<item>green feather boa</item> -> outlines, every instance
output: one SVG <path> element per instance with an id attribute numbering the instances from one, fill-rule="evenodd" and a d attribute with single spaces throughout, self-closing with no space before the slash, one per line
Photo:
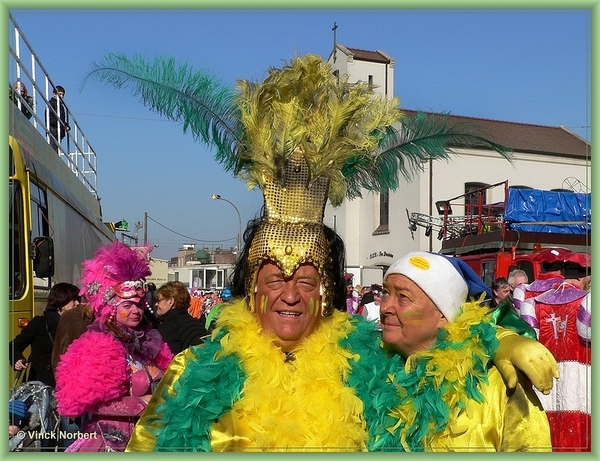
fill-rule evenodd
<path id="1" fill-rule="evenodd" d="M 340 339 L 339 345 L 349 354 L 351 367 L 344 384 L 352 389 L 364 404 L 363 415 L 368 434 L 366 448 L 370 451 L 424 451 L 433 437 L 443 434 L 455 411 L 465 407 L 468 399 L 481 400 L 480 384 L 487 381 L 487 368 L 490 355 L 494 355 L 498 342 L 495 336 L 495 327 L 486 321 L 487 309 L 467 305 L 457 320 L 439 332 L 436 348 L 412 356 L 406 365 L 401 357 L 383 349 L 380 335 L 371 323 L 358 316 L 347 318 L 351 326 L 348 334 Z M 227 340 L 228 325 L 222 325 L 205 344 L 191 348 L 195 358 L 186 362 L 186 367 L 172 389 L 164 392 L 165 403 L 157 408 L 157 419 L 178 430 L 160 430 L 156 435 L 156 451 L 211 451 L 211 428 L 213 423 L 231 410 L 235 402 L 241 399 L 247 374 L 236 354 L 223 354 L 222 342 Z M 178 405 L 168 404 L 174 398 L 180 401 Z M 441 378 L 441 385 L 436 384 Z"/>
<path id="2" fill-rule="evenodd" d="M 246 372 L 236 354 L 223 354 L 223 346 L 229 332 L 227 324 L 221 324 L 210 339 L 204 344 L 190 348 L 195 358 L 186 362 L 186 367 L 172 389 L 163 394 L 165 402 L 157 408 L 157 421 L 177 430 L 161 430 L 154 434 L 156 438 L 155 451 L 211 451 L 211 429 L 213 422 L 229 412 L 237 400 L 242 398 L 244 383 L 250 371 Z M 389 379 L 395 369 L 401 366 L 401 361 L 388 358 L 382 349 L 380 334 L 374 330 L 374 325 L 357 316 L 346 318 L 348 332 L 338 343 L 346 352 L 350 366 L 344 385 L 351 388 L 364 404 L 364 419 L 368 435 L 365 448 L 370 451 L 381 451 L 399 446 L 396 437 L 385 428 L 394 423 L 387 414 L 389 410 L 399 404 L 398 396 Z M 174 398 L 179 404 L 171 404 Z"/>
<path id="3" fill-rule="evenodd" d="M 394 383 L 402 399 L 401 404 L 392 410 L 391 414 L 396 421 L 392 431 L 398 431 L 401 444 L 406 451 L 426 451 L 435 440 L 435 444 L 443 443 L 444 437 L 448 437 L 447 426 L 467 404 L 468 400 L 482 401 L 483 397 L 480 391 L 481 383 L 488 383 L 487 372 L 491 359 L 495 354 L 499 343 L 495 335 L 495 325 L 489 322 L 489 310 L 481 307 L 480 302 L 471 302 L 465 304 L 456 320 L 439 331 L 435 347 L 412 355 L 408 359 L 405 367 L 395 376 Z"/>

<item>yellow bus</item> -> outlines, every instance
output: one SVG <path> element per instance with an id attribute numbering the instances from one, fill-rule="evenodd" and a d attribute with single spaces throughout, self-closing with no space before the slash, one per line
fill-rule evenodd
<path id="1" fill-rule="evenodd" d="M 15 337 L 34 315 L 40 315 L 45 308 L 48 292 L 54 283 L 63 282 L 77 284 L 80 278 L 82 261 L 92 257 L 99 245 L 115 239 L 115 233 L 103 221 L 101 208 L 96 186 L 96 155 L 73 116 L 69 118 L 70 129 L 65 139 L 52 142 L 52 134 L 48 124 L 49 101 L 55 87 L 12 17 L 10 15 L 9 65 L 10 87 L 8 153 L 9 159 L 9 341 Z M 15 92 L 15 82 L 22 83 L 28 88 L 27 98 Z M 14 376 L 12 369 L 8 379 L 12 383 Z"/>

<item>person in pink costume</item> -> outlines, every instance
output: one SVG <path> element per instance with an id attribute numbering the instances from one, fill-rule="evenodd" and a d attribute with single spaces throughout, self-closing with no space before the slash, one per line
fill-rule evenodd
<path id="1" fill-rule="evenodd" d="M 549 419 L 553 450 L 562 452 L 569 451 L 591 451 L 591 288 L 590 281 L 591 255 L 584 253 L 564 253 L 558 262 L 552 261 L 562 271 L 548 274 L 546 278 L 534 281 L 527 289 L 526 296 L 520 307 L 520 316 L 536 330 L 539 341 L 550 350 L 557 361 L 561 377 L 548 395 L 538 395 Z"/>
<path id="2" fill-rule="evenodd" d="M 144 278 L 151 274 L 149 267 L 148 248 L 133 249 L 117 241 L 99 248 L 94 258 L 83 263 L 81 294 L 90 305 L 95 320 L 81 336 L 72 343 L 61 357 L 56 369 L 56 394 L 58 414 L 75 419 L 86 414 L 91 416 L 83 423 L 82 432 L 66 451 L 123 451 L 129 439 L 136 421 L 146 406 L 154 389 L 174 356 L 157 331 L 144 319 L 143 311 L 145 304 Z"/>

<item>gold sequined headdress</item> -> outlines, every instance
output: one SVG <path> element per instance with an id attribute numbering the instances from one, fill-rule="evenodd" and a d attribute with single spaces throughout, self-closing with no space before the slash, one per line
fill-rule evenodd
<path id="1" fill-rule="evenodd" d="M 204 71 L 193 73 L 187 65 L 177 66 L 174 59 L 157 57 L 151 65 L 143 57 L 135 56 L 131 60 L 120 54 L 109 54 L 90 74 L 119 88 L 134 82 L 133 92 L 151 109 L 173 120 L 182 121 L 184 131 L 190 130 L 194 137 L 216 147 L 216 159 L 237 176 L 246 181 L 249 189 L 259 186 L 265 197 L 264 215 L 250 246 L 246 284 L 247 293 L 251 294 L 261 262 L 268 260 L 275 262 L 286 275 L 291 275 L 301 263 L 312 263 L 322 278 L 322 315 L 332 312 L 333 286 L 331 271 L 332 259 L 322 220 L 327 199 L 336 207 L 346 198 L 360 197 L 362 189 L 379 192 L 398 188 L 400 172 L 408 179 L 424 160 L 448 157 L 449 146 L 490 148 L 507 157 L 506 148 L 488 140 L 476 127 L 458 124 L 448 127 L 447 116 L 428 116 L 420 112 L 413 118 L 403 117 L 396 99 L 374 94 L 372 87 L 365 82 L 349 83 L 347 76 L 336 77 L 328 64 L 316 55 L 297 56 L 281 68 L 272 68 L 262 83 L 239 80 L 235 93 Z"/>
<path id="2" fill-rule="evenodd" d="M 343 166 L 352 156 L 367 155 L 376 148 L 385 133 L 383 128 L 399 120 L 401 114 L 396 105 L 382 97 L 375 97 L 367 85 L 359 84 L 350 86 L 345 79 L 339 82 L 328 65 L 315 55 L 302 58 L 297 57 L 281 69 L 271 69 L 267 78 L 260 85 L 243 81 L 238 83 L 239 96 L 238 102 L 242 112 L 241 120 L 245 130 L 248 162 L 255 167 L 247 171 L 247 179 L 261 188 L 265 200 L 264 215 L 250 247 L 248 262 L 247 292 L 252 293 L 258 271 L 263 261 L 268 260 L 275 262 L 286 276 L 292 276 L 300 264 L 311 263 L 317 268 L 321 278 L 322 302 L 321 313 L 328 316 L 333 308 L 332 256 L 322 223 L 325 205 L 328 198 L 337 206 L 346 196 L 346 182 L 341 172 Z M 252 296 L 249 305 L 254 309 Z"/>
<path id="3" fill-rule="evenodd" d="M 250 246 L 248 260 L 249 276 L 246 281 L 246 292 L 251 294 L 256 282 L 256 276 L 263 261 L 268 260 L 275 262 L 286 276 L 291 277 L 301 263 L 311 263 L 316 267 L 321 277 L 322 291 L 322 312 L 329 314 L 332 306 L 332 282 L 331 277 L 332 259 L 329 253 L 329 245 L 323 230 L 322 219 L 327 196 L 328 181 L 321 177 L 310 185 L 310 172 L 301 148 L 297 147 L 285 162 L 283 184 L 278 184 L 274 181 L 266 181 L 263 187 L 265 203 L 265 213 Z M 250 295 L 249 300 L 250 308 L 254 310 L 254 299 Z"/>

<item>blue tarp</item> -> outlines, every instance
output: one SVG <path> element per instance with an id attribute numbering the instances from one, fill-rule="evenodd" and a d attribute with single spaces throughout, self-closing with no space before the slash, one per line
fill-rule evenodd
<path id="1" fill-rule="evenodd" d="M 567 234 L 585 234 L 591 232 L 591 193 L 559 192 L 534 189 L 508 189 L 508 198 L 504 218 L 509 229 L 520 231 Z"/>

